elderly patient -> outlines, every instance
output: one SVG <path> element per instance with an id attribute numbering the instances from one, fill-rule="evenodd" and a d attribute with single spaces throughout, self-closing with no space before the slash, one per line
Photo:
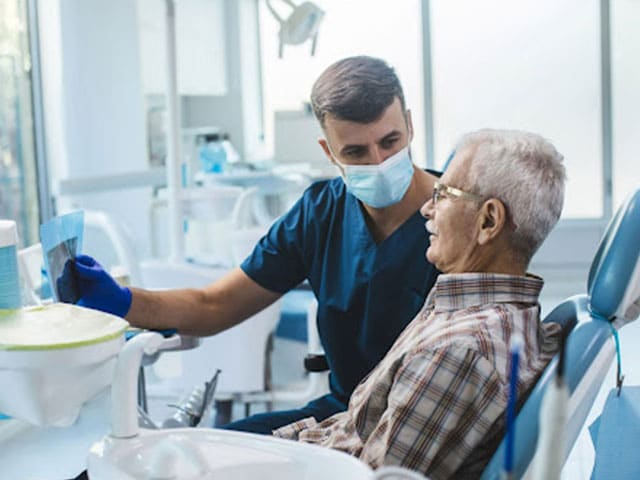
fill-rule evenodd
<path id="1" fill-rule="evenodd" d="M 565 175 L 562 157 L 550 143 L 535 134 L 516 131 L 483 130 L 465 135 L 458 144 L 454 159 L 433 190 L 433 196 L 421 209 L 431 241 L 425 256 L 442 271 L 423 308 L 402 333 L 385 357 L 354 390 L 347 410 L 318 423 L 311 417 L 275 430 L 274 435 L 329 447 L 353 454 L 375 468 L 384 465 L 400 465 L 422 472 L 434 479 L 479 477 L 504 433 L 504 415 L 508 397 L 509 347 L 517 334 L 524 342 L 519 365 L 518 392 L 520 398 L 528 392 L 559 346 L 560 327 L 556 324 L 541 324 L 538 298 L 544 280 L 526 272 L 530 259 L 558 220 L 562 209 Z"/>

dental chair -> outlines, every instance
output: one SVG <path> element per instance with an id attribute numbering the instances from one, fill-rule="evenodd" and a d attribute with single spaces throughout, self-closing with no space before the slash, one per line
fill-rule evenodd
<path id="1" fill-rule="evenodd" d="M 640 188 L 621 206 L 610 222 L 597 250 L 588 275 L 587 294 L 576 295 L 567 299 L 550 312 L 543 322 L 559 323 L 568 335 L 565 352 L 565 379 L 570 393 L 563 457 L 565 462 L 583 426 L 615 355 L 617 330 L 625 324 L 634 320 L 640 312 Z M 519 412 L 515 422 L 515 445 L 513 478 L 529 478 L 532 473 L 532 467 L 540 428 L 539 421 L 542 398 L 555 377 L 558 361 L 557 355 L 546 368 Z M 484 471 L 481 480 L 498 479 L 504 463 L 506 444 L 504 439 Z M 621 388 L 622 378 L 618 362 L 617 386 Z"/>

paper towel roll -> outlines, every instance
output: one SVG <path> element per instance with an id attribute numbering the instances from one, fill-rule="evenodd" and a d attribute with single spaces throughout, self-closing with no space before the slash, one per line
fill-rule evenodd
<path id="1" fill-rule="evenodd" d="M 12 220 L 4 220 L 0 219 L 0 247 L 12 246 L 16 246 L 18 242 L 17 229 L 16 222 Z"/>

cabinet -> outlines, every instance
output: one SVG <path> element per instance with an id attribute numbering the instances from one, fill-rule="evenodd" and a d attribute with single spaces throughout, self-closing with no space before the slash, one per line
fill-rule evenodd
<path id="1" fill-rule="evenodd" d="M 225 95 L 227 91 L 225 32 L 224 20 L 225 16 L 224 0 L 175 0 L 176 16 L 177 79 L 178 93 L 182 95 Z M 137 14 L 142 88 L 145 95 L 165 94 L 166 89 L 166 0 L 137 0 Z"/>

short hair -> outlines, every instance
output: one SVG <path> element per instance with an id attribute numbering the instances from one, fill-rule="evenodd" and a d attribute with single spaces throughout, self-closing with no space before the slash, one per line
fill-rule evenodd
<path id="1" fill-rule="evenodd" d="M 463 135 L 456 148 L 457 153 L 467 148 L 472 148 L 472 161 L 467 173 L 467 188 L 471 188 L 474 193 L 486 198 L 497 198 L 504 203 L 514 228 L 512 235 L 512 245 L 515 251 L 521 254 L 528 263 L 559 219 L 563 207 L 566 173 L 562 156 L 551 143 L 539 135 L 525 131 L 485 129 Z"/>
<path id="2" fill-rule="evenodd" d="M 314 113 L 322 128 L 325 129 L 325 118 L 328 113 L 339 119 L 361 123 L 369 123 L 378 119 L 398 96 L 404 114 L 406 108 L 403 91 L 399 80 L 394 70 L 387 63 L 380 59 L 367 56 L 356 56 L 343 59 L 329 66 L 319 77 L 314 84 L 311 93 L 311 103 Z"/>

